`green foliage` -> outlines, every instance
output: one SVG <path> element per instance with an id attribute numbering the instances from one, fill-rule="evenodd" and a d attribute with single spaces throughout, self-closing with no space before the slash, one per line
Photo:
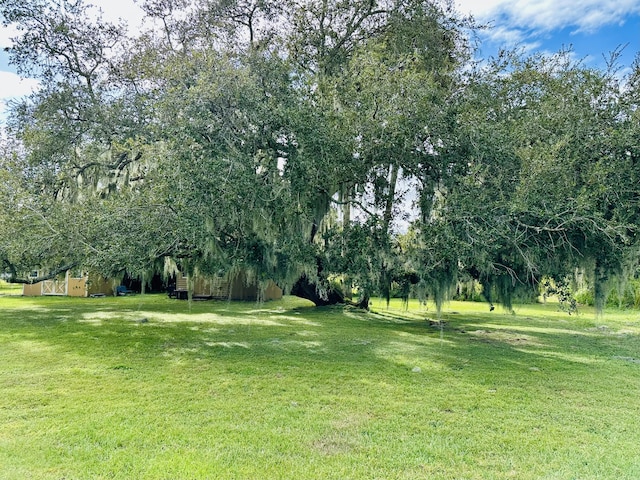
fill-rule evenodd
<path id="1" fill-rule="evenodd" d="M 616 292 L 618 296 L 618 307 L 636 308 L 640 308 L 640 280 L 635 279 L 628 282 L 628 283 L 622 292 Z"/>
<path id="2" fill-rule="evenodd" d="M 544 275 L 560 278 L 579 266 L 589 266 L 599 299 L 606 297 L 608 279 L 618 275 L 634 247 L 632 233 L 636 225 L 625 203 L 635 204 L 637 198 L 633 196 L 635 171 L 627 178 L 619 178 L 620 173 L 629 169 L 629 157 L 633 156 L 630 144 L 613 144 L 611 131 L 627 131 L 627 105 L 612 99 L 619 98 L 620 86 L 616 77 L 610 73 L 590 70 L 572 62 L 567 54 L 561 53 L 554 57 L 534 56 L 528 59 L 506 54 L 495 60 L 494 71 L 485 68 L 477 74 L 458 106 L 459 127 L 469 141 L 461 144 L 458 151 L 466 160 L 469 169 L 454 178 L 456 183 L 441 189 L 446 203 L 446 213 L 437 217 L 437 221 L 448 225 L 449 237 L 467 241 L 468 249 L 456 249 L 463 265 L 485 283 L 493 284 L 497 295 L 508 305 L 512 289 L 532 289 Z M 624 201 L 615 200 L 617 192 L 626 197 Z"/>
<path id="3" fill-rule="evenodd" d="M 455 294 L 453 297 L 454 300 L 462 301 L 483 302 L 487 301 L 483 294 L 485 288 L 478 281 L 471 279 L 457 281 Z"/>
<path id="4" fill-rule="evenodd" d="M 578 304 L 583 305 L 594 306 L 595 304 L 593 293 L 593 290 L 588 288 L 582 288 L 573 294 L 574 298 Z"/>
<path id="5" fill-rule="evenodd" d="M 601 311 L 614 284 L 633 277 L 638 261 L 637 229 L 639 225 L 638 64 L 625 81 L 613 69 L 603 71 L 586 68 L 565 51 L 555 55 L 504 53 L 482 65 L 472 64 L 469 37 L 476 25 L 456 14 L 451 2 L 404 0 L 386 5 L 375 1 L 278 3 L 269 1 L 193 5 L 189 2 L 146 2 L 143 10 L 163 28 L 133 33 L 93 15 L 84 2 L 0 2 L 2 21 L 20 28 L 9 54 L 18 71 L 38 76 L 43 88 L 15 104 L 1 154 L 2 203 L 10 206 L 0 214 L 0 258 L 3 270 L 17 278 L 35 267 L 57 271 L 79 263 L 107 275 L 145 276 L 169 263 L 188 273 L 214 274 L 244 271 L 258 279 L 272 278 L 288 290 L 304 278 L 322 298 L 332 292 L 331 278 L 342 278 L 346 289 L 358 288 L 362 298 L 419 295 L 434 298 L 439 310 L 462 280 L 482 283 L 484 298 L 510 309 L 515 298 L 531 298 L 542 278 L 564 278 L 578 268 L 584 269 L 593 287 L 594 302 Z"/>
<path id="6" fill-rule="evenodd" d="M 566 278 L 558 280 L 547 277 L 541 283 L 541 289 L 544 300 L 550 297 L 556 297 L 558 301 L 560 310 L 567 312 L 570 316 L 573 313 L 578 313 L 578 303 L 580 303 L 576 296 L 572 291 L 571 285 Z"/>
<path id="7" fill-rule="evenodd" d="M 608 295 L 606 301 L 606 306 L 614 308 L 640 308 L 640 280 L 634 279 L 627 282 L 620 288 L 613 288 Z M 595 303 L 593 287 L 589 288 L 583 288 L 577 291 L 574 295 L 575 299 L 580 304 L 594 306 Z"/>

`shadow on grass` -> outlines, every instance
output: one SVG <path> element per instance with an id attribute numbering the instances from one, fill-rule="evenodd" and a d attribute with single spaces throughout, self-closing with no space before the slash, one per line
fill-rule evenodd
<path id="1" fill-rule="evenodd" d="M 620 333 L 616 330 L 599 328 L 585 319 L 552 320 L 544 316 L 518 316 L 490 313 L 445 313 L 438 322 L 430 319 L 433 312 L 378 311 L 370 313 L 347 307 L 328 307 L 316 308 L 291 300 L 261 304 L 236 302 L 195 302 L 191 305 L 158 296 L 105 299 L 14 299 L 0 309 L 0 342 L 7 343 L 29 340 L 120 366 L 126 366 L 151 361 L 156 369 L 181 360 L 248 362 L 263 370 L 289 365 L 321 369 L 345 369 L 366 376 L 378 369 L 397 369 L 407 374 L 421 365 L 420 371 L 454 372 L 465 370 L 486 377 L 571 368 L 585 375 L 600 362 L 623 359 L 633 368 L 640 368 L 635 361 L 640 354 L 640 342 L 635 332 Z"/>

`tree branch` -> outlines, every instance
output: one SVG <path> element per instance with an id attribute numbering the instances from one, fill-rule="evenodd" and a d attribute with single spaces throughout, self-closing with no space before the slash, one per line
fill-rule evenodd
<path id="1" fill-rule="evenodd" d="M 49 280 L 53 279 L 62 273 L 66 273 L 67 271 L 72 269 L 76 267 L 78 263 L 72 262 L 74 263 L 65 264 L 61 266 L 56 268 L 49 273 L 45 275 L 40 275 L 36 277 L 25 278 L 21 278 L 16 275 L 15 267 L 11 264 L 10 269 L 12 272 L 9 278 L 7 279 L 8 283 L 25 284 L 34 284 L 42 281 Z M 4 263 L 8 263 L 6 259 Z"/>

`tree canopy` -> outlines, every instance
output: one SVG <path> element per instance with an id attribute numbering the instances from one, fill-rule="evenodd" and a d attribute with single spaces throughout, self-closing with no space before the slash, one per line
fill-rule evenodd
<path id="1" fill-rule="evenodd" d="M 392 288 L 432 295 L 440 306 L 456 283 L 470 278 L 483 284 L 486 299 L 510 307 L 514 293 L 533 290 L 544 277 L 563 279 L 580 267 L 591 278 L 600 308 L 613 279 L 629 277 L 637 265 L 638 187 L 638 65 L 623 79 L 615 69 L 595 70 L 572 60 L 569 52 L 527 56 L 510 51 L 477 63 L 469 40 L 477 26 L 445 0 L 274 2 L 270 0 L 213 2 L 146 0 L 147 30 L 132 32 L 124 24 L 112 25 L 81 0 L 0 0 L 2 22 L 17 26 L 18 34 L 8 52 L 20 73 L 40 79 L 41 89 L 13 104 L 0 155 L 3 210 L 0 214 L 0 255 L 3 270 L 15 281 L 28 281 L 26 273 L 38 267 L 53 275 L 78 265 L 106 275 L 145 275 L 173 264 L 184 272 L 214 275 L 243 271 L 259 281 L 273 280 L 287 290 L 313 299 L 317 304 L 340 301 L 357 287 L 363 307 L 371 295 L 390 295 Z"/>

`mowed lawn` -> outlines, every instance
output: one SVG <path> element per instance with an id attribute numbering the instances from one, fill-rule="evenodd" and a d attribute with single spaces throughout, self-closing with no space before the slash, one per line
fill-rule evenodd
<path id="1" fill-rule="evenodd" d="M 601 320 L 585 309 L 577 316 L 559 312 L 554 304 L 517 307 L 515 316 L 479 303 L 448 303 L 438 325 L 433 307 L 412 303 L 408 310 L 376 300 L 370 313 L 347 307 L 315 308 L 295 297 L 269 303 L 185 302 L 154 295 L 98 299 L 0 297 L 0 479 L 627 479 L 640 479 L 640 311 L 609 312 Z"/>

